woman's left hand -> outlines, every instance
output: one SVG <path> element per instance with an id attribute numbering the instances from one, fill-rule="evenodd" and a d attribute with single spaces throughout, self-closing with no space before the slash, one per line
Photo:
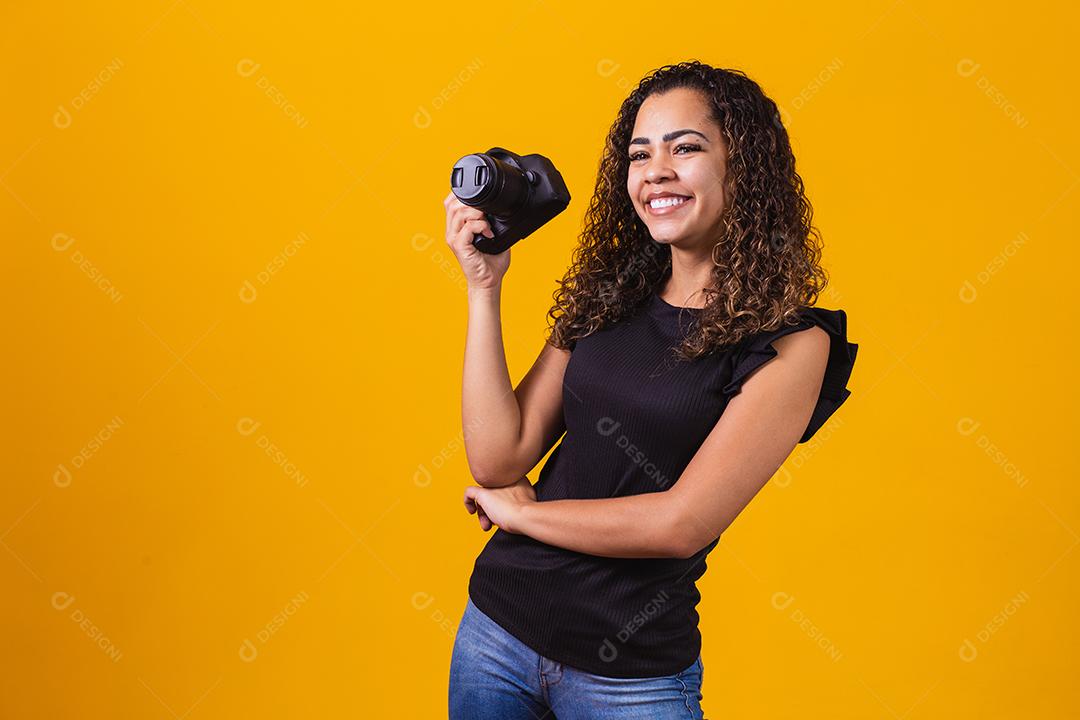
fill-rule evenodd
<path id="1" fill-rule="evenodd" d="M 464 501 L 465 507 L 470 514 L 477 514 L 482 528 L 486 532 L 494 525 L 507 532 L 520 535 L 520 511 L 526 504 L 536 502 L 535 490 L 527 477 L 523 477 L 511 485 L 494 488 L 489 488 L 473 485 L 465 488 Z"/>

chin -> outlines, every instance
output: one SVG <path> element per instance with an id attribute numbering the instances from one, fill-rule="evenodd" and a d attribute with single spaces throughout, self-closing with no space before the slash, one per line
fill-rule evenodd
<path id="1" fill-rule="evenodd" d="M 650 228 L 650 234 L 654 241 L 664 244 L 673 245 L 677 245 L 688 238 L 687 233 L 674 230 L 667 228 L 658 229 L 654 230 Z"/>

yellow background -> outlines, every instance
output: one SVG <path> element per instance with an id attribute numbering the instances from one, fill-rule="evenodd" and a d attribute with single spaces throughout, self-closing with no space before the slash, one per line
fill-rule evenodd
<path id="1" fill-rule="evenodd" d="M 1068 718 L 1080 713 L 1075 663 L 1080 517 L 1073 451 L 1077 398 L 1074 288 L 1080 149 L 1075 131 L 1076 14 L 1063 3 L 986 4 L 895 0 L 839 4 L 475 3 L 295 5 L 167 0 L 149 3 L 5 7 L 0 23 L 4 108 L 0 153 L 0 201 L 4 254 L 6 471 L 0 515 L 3 624 L 0 716 L 15 718 L 445 717 L 449 655 L 473 560 L 488 538 L 460 503 L 468 478 L 458 411 L 467 298 L 445 243 L 443 199 L 454 160 L 494 145 L 551 156 L 574 195 L 569 210 L 515 248 L 503 295 L 504 342 L 515 383 L 542 346 L 552 291 L 567 265 L 594 182 L 603 140 L 624 95 L 651 68 L 689 58 L 748 71 L 783 108 L 824 241 L 831 286 L 819 305 L 848 311 L 850 339 L 861 346 L 847 405 L 788 463 L 725 535 L 701 584 L 706 714 L 718 718 Z"/>

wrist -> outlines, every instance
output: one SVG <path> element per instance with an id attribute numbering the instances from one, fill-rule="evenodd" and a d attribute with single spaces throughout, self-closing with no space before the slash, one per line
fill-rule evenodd
<path id="1" fill-rule="evenodd" d="M 501 283 L 493 286 L 483 287 L 468 286 L 467 293 L 469 300 L 477 299 L 481 300 L 498 299 L 501 294 Z"/>
<path id="2" fill-rule="evenodd" d="M 536 520 L 535 513 L 536 506 L 540 503 L 534 502 L 524 502 L 519 504 L 514 508 L 511 520 L 511 533 L 518 534 L 531 535 L 530 531 L 535 525 Z"/>

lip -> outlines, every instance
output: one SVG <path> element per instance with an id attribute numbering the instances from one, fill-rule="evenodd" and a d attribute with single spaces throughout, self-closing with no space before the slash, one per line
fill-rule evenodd
<path id="1" fill-rule="evenodd" d="M 677 197 L 686 197 L 685 201 L 677 205 L 654 209 L 651 205 L 650 201 L 656 197 L 666 197 L 677 196 L 673 194 L 662 194 L 664 195 L 654 196 L 647 198 L 645 203 L 646 211 L 651 215 L 655 215 L 659 216 L 672 214 L 682 210 L 694 200 L 692 197 L 682 196 Z"/>

